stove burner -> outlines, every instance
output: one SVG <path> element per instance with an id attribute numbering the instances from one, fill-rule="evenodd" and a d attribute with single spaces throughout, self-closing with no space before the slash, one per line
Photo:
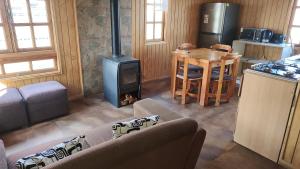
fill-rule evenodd
<path id="1" fill-rule="evenodd" d="M 271 71 L 273 70 L 269 67 L 264 67 L 263 66 L 262 71 L 269 73 L 273 72 Z"/>
<path id="2" fill-rule="evenodd" d="M 298 66 L 297 64 L 291 63 L 291 64 L 275 62 L 272 62 L 268 63 L 262 63 L 256 64 L 251 66 L 251 69 L 261 72 L 262 72 L 279 76 L 294 79 L 300 79 L 300 65 Z"/>
<path id="3" fill-rule="evenodd" d="M 290 67 L 299 68 L 297 64 L 294 63 L 289 65 Z"/>
<path id="4" fill-rule="evenodd" d="M 293 78 L 295 73 L 293 72 L 288 71 L 283 74 L 285 77 Z"/>
<path id="5" fill-rule="evenodd" d="M 271 69 L 277 69 L 285 71 L 287 70 L 285 65 L 280 63 L 274 63 L 276 64 L 271 64 L 269 65 L 273 68 Z"/>

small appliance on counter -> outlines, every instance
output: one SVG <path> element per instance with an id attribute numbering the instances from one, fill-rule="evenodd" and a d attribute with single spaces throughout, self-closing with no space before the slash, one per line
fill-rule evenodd
<path id="1" fill-rule="evenodd" d="M 245 40 L 254 41 L 255 34 L 256 30 L 255 28 L 241 28 L 240 39 Z"/>
<path id="2" fill-rule="evenodd" d="M 271 40 L 271 43 L 280 44 L 284 43 L 286 39 L 286 35 L 282 34 L 274 34 Z"/>
<path id="3" fill-rule="evenodd" d="M 271 30 L 265 29 L 266 30 L 262 30 L 261 34 L 260 38 L 261 36 L 261 41 L 259 42 L 268 43 L 271 41 L 271 40 L 273 36 L 273 32 Z"/>
<path id="4" fill-rule="evenodd" d="M 240 39 L 245 40 L 253 41 L 258 42 L 269 43 L 271 41 L 273 34 L 273 32 L 271 30 L 267 29 L 248 28 L 241 28 L 241 30 Z"/>

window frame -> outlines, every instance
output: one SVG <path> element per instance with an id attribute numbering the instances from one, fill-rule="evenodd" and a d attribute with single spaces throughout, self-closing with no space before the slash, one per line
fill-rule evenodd
<path id="1" fill-rule="evenodd" d="M 152 0 L 155 2 L 153 3 L 148 3 L 148 0 L 145 0 L 146 4 L 145 2 L 145 39 L 146 43 L 147 43 L 164 42 L 165 38 L 164 36 L 165 34 L 165 14 L 166 14 L 164 10 L 163 9 L 163 0 L 161 0 L 162 2 L 161 1 L 162 13 L 162 21 L 156 21 L 155 14 L 155 7 L 157 4 L 156 5 L 155 0 Z M 147 7 L 148 5 L 152 5 L 154 6 L 153 17 L 154 21 L 148 22 L 147 19 Z M 157 24 L 162 24 L 161 38 L 159 39 L 155 39 L 155 25 Z M 153 38 L 151 39 L 147 39 L 147 24 L 152 24 L 153 26 Z"/>
<path id="2" fill-rule="evenodd" d="M 8 23 L 8 16 L 6 4 L 5 0 L 0 0 L 0 15 L 2 22 L 0 25 L 3 25 L 3 29 L 5 36 L 5 40 L 7 48 L 6 50 L 0 50 L 0 53 L 8 53 L 13 52 L 13 50 L 12 43 L 10 42 L 12 38 L 11 35 L 10 31 L 10 27 Z"/>
<path id="3" fill-rule="evenodd" d="M 292 40 L 291 34 L 292 30 L 292 28 L 300 28 L 300 25 L 293 25 L 293 21 L 294 21 L 296 15 L 296 11 L 297 9 L 300 10 L 300 0 L 295 0 L 294 3 L 293 12 L 291 16 L 290 24 L 289 29 L 289 35 L 290 39 L 289 41 L 294 44 L 300 44 L 300 42 L 298 43 L 294 43 Z"/>
<path id="4" fill-rule="evenodd" d="M 47 13 L 47 22 L 43 23 L 33 23 L 30 5 L 30 0 L 26 0 L 29 20 L 29 23 L 13 23 L 13 17 L 10 4 L 10 0 L 0 0 L 0 12 L 2 21 L 1 26 L 3 24 L 6 42 L 7 46 L 7 50 L 0 50 L 0 79 L 13 78 L 24 78 L 41 75 L 48 74 L 55 74 L 60 73 L 60 70 L 58 60 L 58 55 L 56 51 L 54 32 L 54 28 L 52 20 L 52 13 L 51 4 L 50 0 L 45 0 Z M 17 38 L 15 30 L 15 26 L 30 26 L 32 42 L 33 48 L 19 48 L 18 45 Z M 34 33 L 34 26 L 48 26 L 49 29 L 50 47 L 37 47 Z M 17 63 L 20 62 L 28 62 L 31 70 L 22 72 L 12 73 L 6 73 L 4 66 L 6 64 L 13 63 Z M 47 59 L 53 59 L 54 63 L 54 67 L 49 69 L 33 70 L 32 61 L 41 61 Z"/>

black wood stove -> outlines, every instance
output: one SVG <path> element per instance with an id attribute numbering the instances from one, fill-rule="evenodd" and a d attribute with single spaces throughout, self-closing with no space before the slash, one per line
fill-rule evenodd
<path id="1" fill-rule="evenodd" d="M 112 57 L 108 57 L 103 59 L 103 76 L 104 96 L 107 100 L 115 106 L 118 107 L 124 106 L 132 103 L 137 100 L 141 99 L 141 76 L 140 61 L 129 56 L 123 56 L 121 53 L 120 27 L 119 4 L 119 0 L 111 0 L 111 16 L 112 38 Z"/>

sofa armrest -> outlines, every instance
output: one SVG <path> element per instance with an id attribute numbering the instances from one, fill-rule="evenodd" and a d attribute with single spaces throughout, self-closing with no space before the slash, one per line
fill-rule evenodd
<path id="1" fill-rule="evenodd" d="M 200 128 L 198 128 L 197 132 L 194 137 L 193 140 L 192 144 L 188 158 L 187 163 L 186 161 L 185 168 L 183 169 L 191 169 L 196 167 L 196 164 L 199 158 L 199 156 L 201 152 L 206 136 L 206 131 L 204 129 Z"/>
<path id="2" fill-rule="evenodd" d="M 169 121 L 182 118 L 184 117 L 176 113 L 163 106 L 159 103 L 158 102 L 148 98 L 137 102 L 133 104 L 134 113 L 134 117 L 140 118 L 141 117 L 149 116 L 154 115 L 159 115 L 161 120 L 164 121 Z"/>
<path id="3" fill-rule="evenodd" d="M 0 168 L 3 169 L 7 169 L 8 168 L 7 165 L 7 161 L 5 151 L 4 144 L 2 140 L 0 140 Z"/>

